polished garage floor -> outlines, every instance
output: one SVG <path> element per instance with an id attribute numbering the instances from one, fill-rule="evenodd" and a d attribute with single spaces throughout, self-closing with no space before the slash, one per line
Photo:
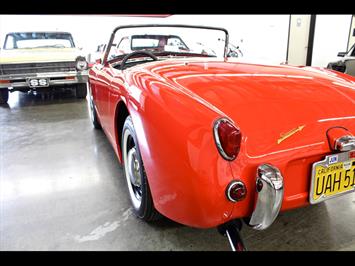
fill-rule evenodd
<path id="1" fill-rule="evenodd" d="M 135 218 L 132 214 L 122 170 L 109 143 L 102 131 L 94 130 L 89 119 L 87 104 L 86 100 L 77 100 L 66 94 L 55 95 L 53 99 L 42 100 L 40 96 L 12 93 L 10 97 L 9 106 L 0 106 L 0 250 L 177 250 L 230 250 L 228 242 L 213 229 L 203 230 L 186 227 L 167 220 L 154 224 L 148 224 Z M 283 213 L 269 229 L 261 232 L 252 230 L 244 226 L 242 235 L 249 250 L 355 250 L 355 193 L 313 206 Z"/>

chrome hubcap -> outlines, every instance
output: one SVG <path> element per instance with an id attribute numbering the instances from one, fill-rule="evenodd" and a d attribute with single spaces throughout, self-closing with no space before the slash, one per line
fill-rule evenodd
<path id="1" fill-rule="evenodd" d="M 140 165 L 137 156 L 136 150 L 134 147 L 130 149 L 127 156 L 128 158 L 128 163 L 127 161 L 128 167 L 128 173 L 130 180 L 131 184 L 136 187 L 141 187 L 141 183 L 142 183 L 141 179 L 140 170 Z"/>
<path id="2" fill-rule="evenodd" d="M 140 162 L 138 158 L 138 152 L 136 149 L 135 144 L 131 135 L 127 129 L 124 133 L 123 144 L 123 158 L 125 170 L 125 174 L 128 186 L 130 197 L 133 204 L 136 209 L 140 208 L 142 197 L 142 184 L 141 167 Z"/>

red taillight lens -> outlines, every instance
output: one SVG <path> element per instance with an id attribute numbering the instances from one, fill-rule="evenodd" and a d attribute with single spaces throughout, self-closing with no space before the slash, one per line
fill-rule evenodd
<path id="1" fill-rule="evenodd" d="M 234 160 L 237 156 L 239 152 L 240 148 L 241 141 L 242 135 L 239 129 L 228 120 L 223 118 L 217 121 L 214 127 L 214 133 L 217 147 L 220 153 L 225 159 L 230 160 Z"/>
<path id="2" fill-rule="evenodd" d="M 226 195 L 229 200 L 233 202 L 241 201 L 241 200 L 245 199 L 247 192 L 246 188 L 243 182 L 239 181 L 232 181 L 227 187 L 226 191 Z"/>

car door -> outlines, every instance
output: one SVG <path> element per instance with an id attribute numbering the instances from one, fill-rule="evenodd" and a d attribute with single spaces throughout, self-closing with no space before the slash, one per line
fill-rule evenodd
<path id="1" fill-rule="evenodd" d="M 102 65 L 98 64 L 95 64 L 89 71 L 89 83 L 90 97 L 92 97 L 94 104 L 95 104 L 97 113 L 100 118 L 101 116 L 101 112 L 100 107 L 99 109 L 101 99 L 100 94 L 99 95 L 100 89 L 98 89 L 102 86 L 101 81 L 98 80 L 98 76 L 102 68 Z"/>
<path id="2" fill-rule="evenodd" d="M 101 68 L 99 64 L 99 68 L 96 73 L 95 96 L 96 96 L 95 101 L 101 125 L 106 132 L 107 128 L 107 123 L 109 108 L 108 104 L 109 98 L 109 88 L 111 80 L 110 69 L 109 71 L 110 66 L 101 66 Z"/>

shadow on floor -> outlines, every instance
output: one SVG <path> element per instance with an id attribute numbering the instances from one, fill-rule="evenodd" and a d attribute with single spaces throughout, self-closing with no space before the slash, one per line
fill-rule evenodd
<path id="1" fill-rule="evenodd" d="M 52 92 L 43 94 L 30 92 L 28 93 L 20 92 L 16 91 L 9 94 L 9 100 L 7 104 L 0 105 L 0 108 L 14 108 L 30 106 L 43 105 L 61 104 L 79 102 L 83 101 L 83 99 L 77 99 L 74 92 L 70 90 L 57 90 Z"/>

